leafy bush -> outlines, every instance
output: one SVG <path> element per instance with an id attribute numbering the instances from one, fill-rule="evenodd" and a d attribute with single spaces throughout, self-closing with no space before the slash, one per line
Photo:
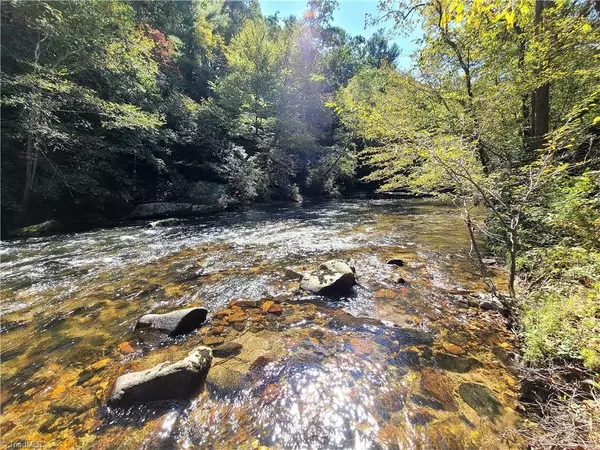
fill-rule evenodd
<path id="1" fill-rule="evenodd" d="M 593 370 L 600 369 L 600 283 L 592 290 L 576 290 L 567 297 L 564 292 L 550 288 L 542 290 L 527 299 L 524 308 L 524 314 L 522 324 L 524 330 L 525 346 L 525 357 L 530 360 L 537 361 L 559 357 L 582 360 L 585 366 Z"/>

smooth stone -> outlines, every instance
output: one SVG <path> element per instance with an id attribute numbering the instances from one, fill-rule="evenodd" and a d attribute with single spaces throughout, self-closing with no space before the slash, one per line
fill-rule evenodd
<path id="1" fill-rule="evenodd" d="M 134 372 L 123 375 L 117 379 L 112 393 L 109 399 L 109 404 L 120 406 L 125 406 L 138 403 L 165 400 L 187 399 L 200 389 L 209 370 L 212 359 L 212 351 L 209 347 L 199 346 L 190 352 L 187 357 L 179 361 L 162 363 L 144 371 Z"/>
<path id="2" fill-rule="evenodd" d="M 500 414 L 502 406 L 490 390 L 486 386 L 475 383 L 462 383 L 459 388 L 459 393 L 462 399 L 481 416 L 492 418 Z"/>
<path id="3" fill-rule="evenodd" d="M 242 348 L 242 344 L 234 342 L 227 342 L 217 346 L 213 348 L 213 356 L 216 357 L 223 358 L 233 356 L 239 354 Z"/>
<path id="4" fill-rule="evenodd" d="M 245 375 L 235 370 L 219 365 L 217 365 L 211 369 L 206 379 L 206 384 L 208 391 L 219 396 L 223 396 L 229 394 L 233 394 L 241 390 L 245 382 Z"/>
<path id="5" fill-rule="evenodd" d="M 421 381 L 420 386 L 423 393 L 439 401 L 443 405 L 445 410 L 450 411 L 458 411 L 458 405 L 453 395 L 453 383 L 449 378 L 440 371 L 429 368 L 424 368 L 421 373 Z"/>
<path id="6" fill-rule="evenodd" d="M 446 352 L 456 356 L 457 355 L 462 355 L 466 353 L 464 349 L 461 347 L 455 344 L 446 342 L 442 342 L 442 346 Z"/>
<path id="7" fill-rule="evenodd" d="M 318 268 L 311 272 L 304 275 L 300 283 L 300 288 L 313 294 L 326 296 L 345 295 L 349 293 L 351 289 L 356 283 L 356 277 L 353 268 L 343 261 L 339 260 L 332 260 L 321 264 Z"/>
<path id="8" fill-rule="evenodd" d="M 391 258 L 386 261 L 386 264 L 391 265 L 395 265 L 399 267 L 403 267 L 405 264 L 405 263 L 402 259 L 396 258 Z"/>
<path id="9" fill-rule="evenodd" d="M 169 334 L 169 336 L 176 336 L 189 333 L 199 327 L 205 322 L 208 312 L 207 308 L 198 307 L 194 307 L 161 314 L 147 314 L 141 317 L 138 321 L 135 328 L 140 329 L 148 328 Z"/>
<path id="10" fill-rule="evenodd" d="M 484 310 L 488 310 L 497 311 L 504 315 L 505 315 L 509 312 L 502 302 L 497 299 L 493 298 L 490 299 L 481 301 L 479 304 L 479 307 Z"/>
<path id="11" fill-rule="evenodd" d="M 430 333 L 412 329 L 410 328 L 403 328 L 395 327 L 390 330 L 393 336 L 401 345 L 405 345 L 409 346 L 414 345 L 425 345 L 429 346 L 433 345 L 433 337 Z"/>
<path id="12" fill-rule="evenodd" d="M 284 275 L 286 279 L 293 280 L 301 280 L 304 276 L 304 274 L 300 272 L 290 268 L 285 268 L 284 271 Z"/>
<path id="13" fill-rule="evenodd" d="M 435 361 L 440 368 L 444 370 L 460 373 L 465 373 L 475 368 L 478 368 L 482 366 L 482 363 L 476 359 L 472 358 L 465 358 L 454 356 L 449 354 L 441 353 L 436 353 L 434 357 Z"/>

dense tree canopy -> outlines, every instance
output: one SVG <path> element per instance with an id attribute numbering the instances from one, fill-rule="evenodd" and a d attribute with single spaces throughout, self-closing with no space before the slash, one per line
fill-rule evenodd
<path id="1" fill-rule="evenodd" d="M 447 196 L 463 209 L 464 219 L 473 236 L 478 230 L 485 232 L 490 246 L 507 257 L 510 296 L 516 297 L 517 274 L 521 271 L 532 297 L 523 305 L 526 351 L 533 359 L 555 354 L 583 359 L 589 367 L 600 367 L 599 327 L 600 275 L 600 104 L 600 17 L 590 2 L 553 1 L 549 2 L 523 2 L 434 0 L 426 2 L 381 2 L 383 17 L 392 17 L 399 28 L 416 23 L 424 30 L 424 42 L 412 71 L 403 73 L 389 67 L 369 69 L 354 76 L 347 85 L 339 90 L 332 105 L 345 125 L 366 142 L 362 157 L 373 169 L 367 179 L 382 180 L 381 190 L 403 188 Z M 489 212 L 486 223 L 476 223 L 470 212 L 476 204 L 484 204 Z M 474 238 L 472 250 L 484 277 L 489 278 Z"/>
<path id="2" fill-rule="evenodd" d="M 301 195 L 335 196 L 352 186 L 355 162 L 334 113 L 324 105 L 338 89 L 363 68 L 377 67 L 398 57 L 398 48 L 390 44 L 382 31 L 367 41 L 330 26 L 334 2 L 311 2 L 304 18 L 264 18 L 256 1 L 191 0 L 187 1 L 17 1 L 3 2 L 2 25 L 2 206 L 5 228 L 55 217 L 76 218 L 91 214 L 121 215 L 141 200 L 190 200 L 196 202 L 212 202 L 211 191 L 233 200 L 299 199 Z"/>

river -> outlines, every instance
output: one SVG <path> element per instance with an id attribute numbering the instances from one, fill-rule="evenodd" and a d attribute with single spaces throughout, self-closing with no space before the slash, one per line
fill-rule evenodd
<path id="1" fill-rule="evenodd" d="M 202 449 L 209 448 L 278 449 L 491 449 L 520 448 L 517 381 L 508 364 L 515 340 L 501 314 L 466 306 L 467 293 L 484 291 L 477 269 L 465 254 L 469 247 L 467 232 L 455 208 L 432 200 L 390 198 L 262 207 L 187 220 L 176 226 L 151 228 L 142 224 L 1 243 L 2 299 L 2 443 L 64 449 Z M 212 360 L 213 389 L 203 389 L 192 401 L 140 406 L 125 410 L 106 407 L 106 399 L 118 375 L 182 357 L 199 344 L 213 345 L 230 341 L 243 345 L 239 355 Z M 335 257 L 353 262 L 359 282 L 351 296 L 335 301 L 302 293 L 287 268 L 303 271 Z M 209 321 L 196 332 L 180 338 L 157 340 L 133 330 L 137 317 L 148 312 L 165 312 L 192 305 L 202 305 L 210 309 Z M 393 256 L 406 262 L 402 268 L 384 263 Z M 275 313 L 264 313 L 265 301 L 280 306 Z M 492 272 L 502 287 L 504 274 L 498 268 Z M 264 300 L 259 302 L 234 303 L 239 299 Z M 430 334 L 432 341 L 411 338 Z"/>

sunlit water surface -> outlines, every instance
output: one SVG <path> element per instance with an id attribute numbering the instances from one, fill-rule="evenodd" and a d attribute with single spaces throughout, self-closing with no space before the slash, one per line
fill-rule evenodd
<path id="1" fill-rule="evenodd" d="M 469 247 L 464 225 L 454 208 L 427 200 L 383 199 L 329 202 L 320 204 L 256 208 L 181 222 L 177 227 L 149 228 L 146 224 L 2 243 L 2 420 L 3 443 L 36 443 L 48 448 L 152 449 L 257 448 L 313 449 L 402 449 L 519 448 L 516 382 L 507 364 L 513 341 L 500 314 L 466 307 L 465 294 L 484 290 L 477 271 L 466 255 Z M 215 345 L 232 340 L 243 345 L 237 356 L 214 359 L 207 386 L 192 401 L 147 405 L 124 410 L 106 408 L 106 398 L 118 375 L 182 357 L 198 344 Z M 305 270 L 334 257 L 353 262 L 360 282 L 350 297 L 333 301 L 301 293 L 286 268 Z M 135 321 L 142 313 L 166 311 L 191 305 L 204 305 L 212 312 L 208 323 L 191 335 L 176 339 L 160 339 L 133 331 Z M 402 269 L 384 263 L 391 256 L 406 262 Z M 270 301 L 282 307 L 274 313 L 266 312 Z M 263 300 L 256 303 L 231 303 L 238 299 Z M 504 275 L 496 270 L 500 286 Z M 396 283 L 399 275 L 408 283 Z"/>

